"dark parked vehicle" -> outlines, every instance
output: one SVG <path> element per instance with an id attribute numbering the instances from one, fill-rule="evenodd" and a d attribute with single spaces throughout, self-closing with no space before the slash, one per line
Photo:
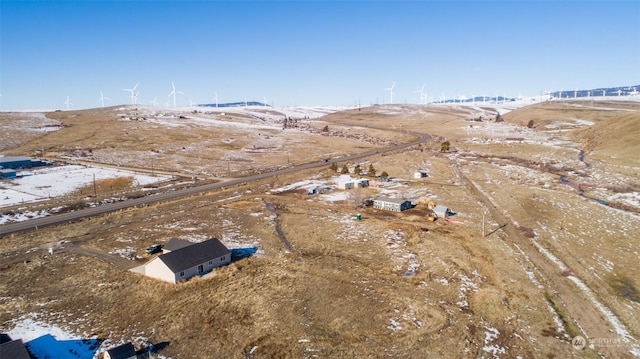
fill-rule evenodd
<path id="1" fill-rule="evenodd" d="M 159 244 L 155 244 L 150 246 L 146 249 L 146 251 L 148 254 L 152 254 L 160 252 L 162 249 L 162 245 Z"/>

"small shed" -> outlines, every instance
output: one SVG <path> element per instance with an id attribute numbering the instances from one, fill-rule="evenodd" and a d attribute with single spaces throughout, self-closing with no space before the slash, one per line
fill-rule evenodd
<path id="1" fill-rule="evenodd" d="M 369 185 L 369 180 L 367 179 L 359 179 L 354 181 L 357 187 L 361 188 L 368 187 Z"/>
<path id="2" fill-rule="evenodd" d="M 450 211 L 448 207 L 440 205 L 437 205 L 433 210 L 439 219 L 440 218 L 445 218 L 449 215 Z"/>
<path id="3" fill-rule="evenodd" d="M 342 182 L 338 183 L 338 187 L 339 189 L 343 189 L 345 190 L 354 188 L 354 182 L 352 181 L 344 181 L 346 182 Z"/>
<path id="4" fill-rule="evenodd" d="M 107 350 L 104 354 L 104 359 L 137 359 L 136 351 L 131 341 L 121 345 Z"/>
<path id="5" fill-rule="evenodd" d="M 414 172 L 414 178 L 420 179 L 418 178 L 424 178 L 428 177 L 428 172 L 425 170 L 418 170 Z"/>
<path id="6" fill-rule="evenodd" d="M 12 179 L 17 177 L 16 171 L 13 169 L 0 169 L 0 178 L 5 179 Z"/>

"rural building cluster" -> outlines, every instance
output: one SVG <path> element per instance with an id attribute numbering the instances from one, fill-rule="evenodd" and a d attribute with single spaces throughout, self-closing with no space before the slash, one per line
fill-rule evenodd
<path id="1" fill-rule="evenodd" d="M 32 159 L 28 157 L 22 156 L 0 156 L 0 179 L 12 179 L 17 177 L 17 170 L 43 166 L 52 164 L 38 159 Z"/>

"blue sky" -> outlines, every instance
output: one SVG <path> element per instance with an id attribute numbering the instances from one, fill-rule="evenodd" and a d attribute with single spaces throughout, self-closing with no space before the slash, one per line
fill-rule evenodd
<path id="1" fill-rule="evenodd" d="M 138 102 L 149 105 L 155 98 L 161 107 L 170 102 L 171 80 L 182 93 L 177 96 L 178 107 L 196 103 L 212 103 L 217 92 L 219 102 L 264 101 L 277 106 L 319 106 L 389 103 L 389 91 L 384 90 L 396 82 L 393 103 L 419 103 L 418 91 L 425 83 L 425 92 L 436 100 L 444 93 L 447 98 L 477 95 L 533 96 L 549 90 L 568 90 L 640 84 L 640 1 L 249 1 L 27 1 L 1 0 L 0 5 L 0 97 L 2 110 L 63 108 L 68 95 L 73 109 L 99 107 L 100 90 L 108 98 L 106 106 L 130 103 L 130 94 L 122 90 L 138 84 Z"/>

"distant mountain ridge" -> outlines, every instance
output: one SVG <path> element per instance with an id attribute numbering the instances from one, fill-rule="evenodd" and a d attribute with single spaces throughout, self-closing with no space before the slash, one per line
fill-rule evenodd
<path id="1" fill-rule="evenodd" d="M 613 97 L 618 96 L 636 96 L 640 95 L 640 84 L 633 86 L 625 86 L 601 88 L 577 90 L 563 90 L 547 92 L 541 92 L 541 95 L 546 95 L 552 98 L 577 98 L 601 96 Z M 516 101 L 520 98 L 503 96 L 474 96 L 476 97 L 458 99 L 454 98 L 444 100 L 444 103 L 497 102 L 511 102 Z M 217 107 L 222 108 L 237 107 L 254 106 L 271 107 L 271 105 L 256 101 L 242 101 L 240 102 L 197 104 L 197 106 L 204 107 Z M 443 101 L 434 101 L 431 103 L 443 103 Z"/>
<path id="2" fill-rule="evenodd" d="M 223 107 L 221 108 L 234 107 L 255 106 L 271 107 L 270 105 L 263 103 L 255 101 L 245 101 L 241 102 L 237 102 L 212 104 L 199 104 L 196 106 L 207 107 Z"/>
<path id="3" fill-rule="evenodd" d="M 576 98 L 581 97 L 604 96 L 635 96 L 639 95 L 640 85 L 636 85 L 634 86 L 626 86 L 614 87 L 600 88 L 584 90 L 566 90 L 551 92 L 550 95 L 555 98 Z"/>
<path id="4" fill-rule="evenodd" d="M 556 98 L 576 98 L 602 96 L 612 97 L 623 96 L 640 96 L 640 85 L 636 85 L 634 86 L 625 86 L 601 88 L 578 90 L 562 90 L 547 92 L 541 92 L 541 95 L 545 95 L 550 96 L 551 99 Z M 494 102 L 510 102 L 519 100 L 515 97 L 497 96 L 476 96 L 471 98 L 463 98 L 459 99 L 453 98 L 444 100 L 444 103 Z M 443 101 L 435 101 L 432 103 L 443 103 Z"/>

